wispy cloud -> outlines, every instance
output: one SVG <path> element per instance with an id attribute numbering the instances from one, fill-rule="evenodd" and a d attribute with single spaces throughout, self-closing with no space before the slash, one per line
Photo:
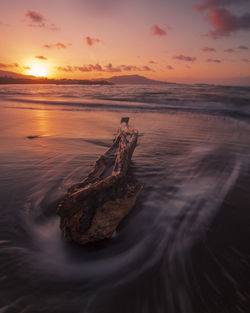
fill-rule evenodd
<path id="1" fill-rule="evenodd" d="M 203 52 L 216 52 L 216 49 L 209 47 L 205 47 L 201 49 Z"/>
<path id="2" fill-rule="evenodd" d="M 172 65 L 167 65 L 167 69 L 170 70 L 174 70 L 174 67 L 170 66 Z"/>
<path id="3" fill-rule="evenodd" d="M 28 10 L 25 15 L 25 21 L 29 27 L 35 27 L 44 28 L 48 29 L 52 31 L 57 31 L 61 29 L 56 25 L 56 24 L 48 22 L 44 15 L 36 11 Z"/>
<path id="4" fill-rule="evenodd" d="M 156 24 L 153 26 L 152 26 L 151 30 L 153 35 L 161 36 L 165 36 L 167 34 L 165 30 L 161 28 Z"/>
<path id="5" fill-rule="evenodd" d="M 136 71 L 134 72 L 143 71 L 153 71 L 149 66 L 145 65 L 140 67 L 133 65 L 123 65 L 115 66 L 111 63 L 104 65 L 103 66 L 97 63 L 98 64 L 89 64 L 81 66 L 66 66 L 62 67 L 62 66 L 57 67 L 58 71 L 70 72 L 74 72 L 78 71 L 83 72 L 101 72 L 114 73 L 127 72 Z"/>
<path id="6" fill-rule="evenodd" d="M 228 49 L 224 49 L 224 52 L 231 53 L 235 52 L 234 51 L 233 49 L 229 48 Z"/>
<path id="7" fill-rule="evenodd" d="M 99 38 L 95 38 L 87 36 L 86 38 L 85 36 L 85 41 L 88 46 L 92 46 L 96 43 L 98 43 L 102 42 Z"/>
<path id="8" fill-rule="evenodd" d="M 43 56 L 39 55 L 41 56 L 35 56 L 35 58 L 42 60 L 48 60 L 47 57 Z"/>
<path id="9" fill-rule="evenodd" d="M 240 45 L 239 47 L 238 45 L 238 49 L 243 50 L 248 50 L 248 47 L 244 45 Z"/>
<path id="10" fill-rule="evenodd" d="M 67 65 L 69 66 L 62 67 L 64 66 L 60 66 L 56 68 L 60 71 L 67 72 L 74 72 L 74 67 Z"/>
<path id="11" fill-rule="evenodd" d="M 219 59 L 212 59 L 210 58 L 206 60 L 206 62 L 211 63 L 219 63 L 223 62 Z"/>
<path id="12" fill-rule="evenodd" d="M 193 57 L 182 55 L 183 54 L 179 55 L 173 56 L 173 59 L 184 61 L 189 62 L 194 62 L 198 59 L 195 57 Z"/>
<path id="13" fill-rule="evenodd" d="M 244 58 L 243 57 L 242 62 L 244 62 L 249 63 L 250 61 L 250 59 Z"/>
<path id="14" fill-rule="evenodd" d="M 26 70 L 30 70 L 32 68 L 28 66 L 23 66 L 23 69 Z"/>
<path id="15" fill-rule="evenodd" d="M 67 47 L 72 45 L 71 43 L 65 44 L 61 42 L 58 42 L 54 44 L 47 44 L 43 45 L 44 48 L 51 49 L 58 49 L 58 50 L 62 49 L 66 49 Z"/>
<path id="16" fill-rule="evenodd" d="M 158 63 L 153 60 L 149 60 L 148 63 L 151 64 L 156 64 Z"/>
<path id="17" fill-rule="evenodd" d="M 19 64 L 17 63 L 6 64 L 4 63 L 0 63 L 0 68 L 19 68 Z"/>

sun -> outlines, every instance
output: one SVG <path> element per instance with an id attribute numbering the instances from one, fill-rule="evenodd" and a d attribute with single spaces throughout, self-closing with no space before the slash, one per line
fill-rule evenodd
<path id="1" fill-rule="evenodd" d="M 32 75 L 38 77 L 46 77 L 48 75 L 48 71 L 46 67 L 42 65 L 32 65 L 31 67 L 30 65 L 29 75 Z"/>

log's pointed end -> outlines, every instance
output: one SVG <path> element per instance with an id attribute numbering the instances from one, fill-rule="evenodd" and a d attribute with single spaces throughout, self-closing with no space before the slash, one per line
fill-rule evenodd
<path id="1" fill-rule="evenodd" d="M 122 117 L 120 122 L 121 126 L 123 123 L 127 125 L 125 126 L 128 126 L 129 118 L 130 117 Z"/>
<path id="2" fill-rule="evenodd" d="M 122 117 L 120 123 L 120 128 L 122 132 L 126 132 L 127 131 L 129 126 L 128 127 L 129 117 Z"/>

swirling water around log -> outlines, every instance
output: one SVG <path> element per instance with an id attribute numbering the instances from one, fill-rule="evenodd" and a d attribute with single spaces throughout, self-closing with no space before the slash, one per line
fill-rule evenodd
<path id="1" fill-rule="evenodd" d="M 249 188 L 250 176 L 249 87 L 190 86 L 168 85 L 164 86 L 103 86 L 99 87 L 69 86 L 11 86 L 1 87 L 1 137 L 1 170 L 0 185 L 1 189 L 0 224 L 0 312 L 91 312 L 95 313 L 160 312 L 180 313 L 211 312 L 249 312 L 249 249 L 250 203 Z M 60 233 L 56 207 L 70 185 L 78 181 L 88 173 L 97 156 L 104 152 L 111 143 L 120 119 L 124 115 L 130 116 L 131 126 L 140 130 L 139 144 L 134 153 L 131 169 L 144 187 L 134 208 L 121 224 L 111 240 L 93 246 L 81 247 L 67 243 Z M 35 136 L 32 140 L 26 136 Z"/>

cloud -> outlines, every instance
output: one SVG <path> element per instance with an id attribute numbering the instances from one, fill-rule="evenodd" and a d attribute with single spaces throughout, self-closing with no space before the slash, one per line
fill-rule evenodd
<path id="1" fill-rule="evenodd" d="M 164 36 L 167 34 L 166 31 L 165 31 L 157 25 L 155 24 L 151 29 L 151 30 L 153 34 L 153 35 Z"/>
<path id="2" fill-rule="evenodd" d="M 146 66 L 142 66 L 140 70 L 143 71 L 153 71 L 149 66 L 145 65 Z"/>
<path id="3" fill-rule="evenodd" d="M 124 72 L 137 71 L 153 71 L 150 67 L 146 65 L 139 67 L 138 67 L 134 65 L 125 65 L 113 66 L 112 63 L 102 66 L 101 65 L 97 63 L 98 64 L 89 64 L 81 66 L 66 66 L 62 67 L 62 66 L 57 67 L 58 71 L 71 72 L 79 71 L 82 72 L 101 72 L 116 73 L 124 71 Z"/>
<path id="4" fill-rule="evenodd" d="M 230 49 L 225 49 L 224 52 L 231 53 L 235 52 L 234 51 L 233 49 L 229 48 Z"/>
<path id="5" fill-rule="evenodd" d="M 26 20 L 25 21 L 27 22 L 27 26 L 32 27 L 46 28 L 52 31 L 57 31 L 61 29 L 56 25 L 57 24 L 47 22 L 46 18 L 40 13 L 35 11 L 29 10 L 28 10 L 25 15 Z"/>
<path id="6" fill-rule="evenodd" d="M 69 72 L 81 71 L 82 72 L 89 72 L 96 71 L 100 72 L 104 71 L 101 65 L 97 64 L 93 65 L 94 64 L 87 64 L 89 65 L 77 66 L 69 66 L 69 65 L 64 67 L 60 66 L 56 68 L 60 71 Z"/>
<path id="7" fill-rule="evenodd" d="M 242 62 L 248 62 L 246 63 L 250 62 L 250 59 L 244 58 L 243 57 Z"/>
<path id="8" fill-rule="evenodd" d="M 151 60 L 147 62 L 150 64 L 156 64 L 158 63 L 152 60 Z"/>
<path id="9" fill-rule="evenodd" d="M 120 66 L 123 71 L 139 71 L 140 70 L 137 66 L 131 65 L 122 65 Z"/>
<path id="10" fill-rule="evenodd" d="M 247 3 L 249 0 L 214 0 L 202 0 L 202 4 L 195 4 L 194 7 L 197 11 L 201 12 L 211 8 L 227 6 L 227 5 L 234 4 Z"/>
<path id="11" fill-rule="evenodd" d="M 208 36 L 209 36 L 215 39 L 219 38 L 223 36 L 228 36 L 232 33 L 236 31 L 243 30 L 249 30 L 250 28 L 250 13 L 246 13 L 239 16 L 232 14 L 229 9 L 223 8 L 216 8 L 210 10 L 206 18 L 206 19 L 209 23 L 214 29 L 209 31 Z"/>
<path id="12" fill-rule="evenodd" d="M 69 72 L 73 72 L 74 70 L 74 68 L 73 67 L 68 65 L 69 66 L 62 67 L 60 66 L 56 68 L 60 71 Z"/>
<path id="13" fill-rule="evenodd" d="M 208 23 L 214 28 L 209 31 L 206 35 L 216 39 L 224 36 L 228 36 L 237 31 L 242 30 L 250 30 L 250 13 L 248 12 L 240 15 L 236 15 L 232 13 L 227 7 L 228 5 L 248 4 L 250 0 L 202 0 L 200 4 L 193 5 L 195 9 L 200 12 L 208 12 L 205 18 Z"/>
<path id="14" fill-rule="evenodd" d="M 222 61 L 218 59 L 212 59 L 210 58 L 206 60 L 208 63 L 221 63 Z"/>
<path id="15" fill-rule="evenodd" d="M 175 70 L 174 69 L 171 65 L 167 65 L 167 69 L 171 70 Z"/>
<path id="16" fill-rule="evenodd" d="M 50 49 L 54 49 L 54 48 L 59 50 L 62 49 L 66 49 L 67 47 L 72 45 L 71 43 L 65 44 L 61 42 L 58 42 L 54 44 L 46 44 L 42 46 L 45 48 Z"/>
<path id="17" fill-rule="evenodd" d="M 42 56 L 35 56 L 35 58 L 42 60 L 48 60 L 46 57 Z"/>
<path id="18" fill-rule="evenodd" d="M 41 25 L 45 25 L 45 21 L 46 21 L 44 17 L 41 13 L 34 11 L 28 10 L 25 15 L 30 21 L 30 22 Z"/>
<path id="19" fill-rule="evenodd" d="M 181 55 L 176 55 L 178 56 L 173 56 L 173 59 L 184 61 L 190 62 L 194 62 L 196 61 L 196 57 L 193 57 Z"/>
<path id="20" fill-rule="evenodd" d="M 101 65 L 97 64 L 93 65 L 94 64 L 87 64 L 89 65 L 79 66 L 75 66 L 74 69 L 82 72 L 91 72 L 93 71 L 102 72 L 104 71 Z"/>
<path id="21" fill-rule="evenodd" d="M 92 70 L 90 67 L 86 66 L 77 66 L 79 67 L 74 67 L 74 70 L 77 70 L 83 72 L 91 72 Z"/>
<path id="22" fill-rule="evenodd" d="M 149 67 L 150 66 L 145 65 L 141 67 L 136 66 L 132 65 L 122 65 L 120 66 L 123 71 L 155 71 Z"/>
<path id="23" fill-rule="evenodd" d="M 208 12 L 204 19 L 214 28 L 208 32 L 205 36 L 213 37 L 211 38 L 216 39 L 224 36 L 228 36 L 237 31 L 242 30 L 250 30 L 250 13 L 245 13 L 241 15 L 236 15 L 231 13 L 231 12 L 228 8 L 220 7 L 222 5 L 233 3 L 233 1 L 219 0 L 221 1 L 209 0 L 203 0 L 204 4 L 196 6 L 197 11 L 203 11 L 208 9 Z M 250 1 L 246 0 L 244 1 Z"/>
<path id="24" fill-rule="evenodd" d="M 97 64 L 94 65 L 90 64 L 89 63 L 89 67 L 90 67 L 92 71 L 103 71 L 103 70 L 102 66 L 97 63 Z"/>
<path id="25" fill-rule="evenodd" d="M 28 66 L 23 66 L 23 69 L 28 70 L 30 70 L 32 68 Z"/>
<path id="26" fill-rule="evenodd" d="M 91 46 L 96 43 L 100 43 L 102 41 L 98 38 L 92 38 L 88 36 L 86 38 L 85 36 L 85 41 L 88 46 Z"/>
<path id="27" fill-rule="evenodd" d="M 215 52 L 217 51 L 213 48 L 207 47 L 205 47 L 201 50 L 204 52 Z"/>
<path id="28" fill-rule="evenodd" d="M 8 64 L 0 63 L 0 68 L 19 68 L 19 64 L 17 63 Z"/>
<path id="29" fill-rule="evenodd" d="M 243 50 L 248 50 L 248 47 L 244 45 L 240 45 L 239 47 L 238 45 L 238 49 Z"/>
<path id="30" fill-rule="evenodd" d="M 122 71 L 121 67 L 117 66 L 118 67 L 113 67 L 113 66 L 110 62 L 109 64 L 105 66 L 105 71 L 108 72 L 114 73 L 115 72 L 121 72 Z"/>

